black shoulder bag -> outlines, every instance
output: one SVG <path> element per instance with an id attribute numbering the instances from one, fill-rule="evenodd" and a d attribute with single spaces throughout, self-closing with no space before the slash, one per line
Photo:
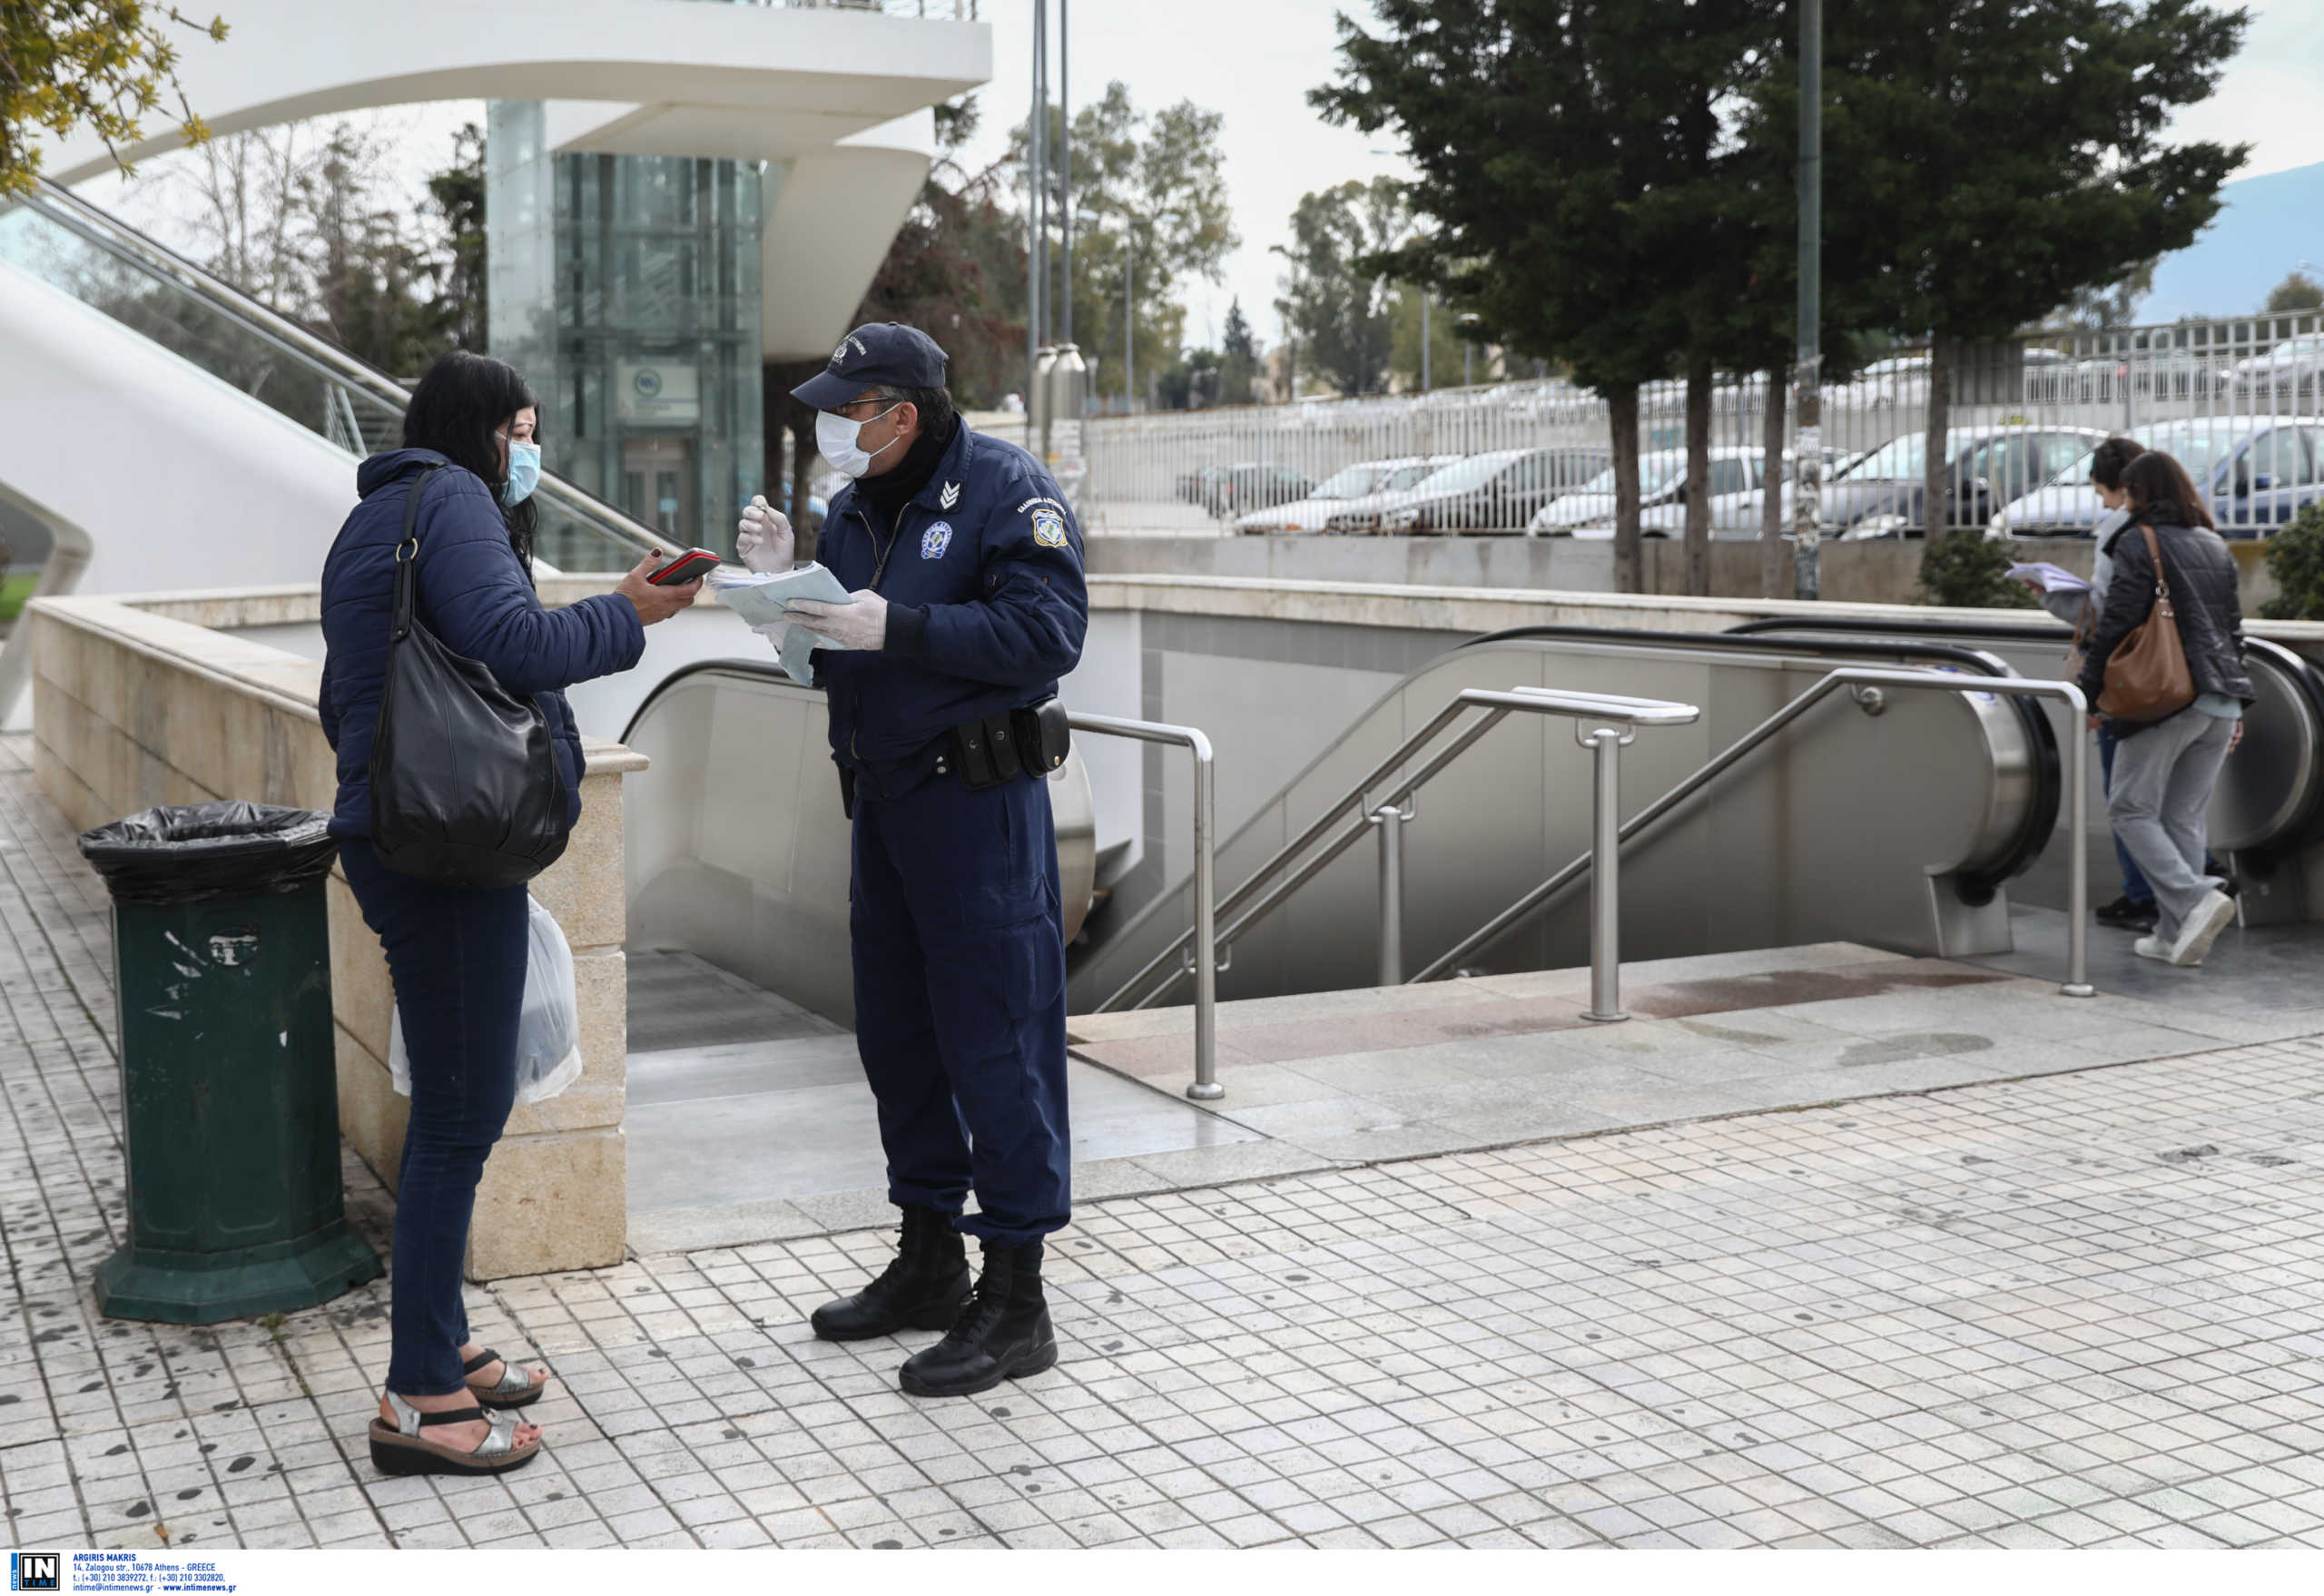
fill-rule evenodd
<path id="1" fill-rule="evenodd" d="M 417 519 L 423 488 L 438 467 L 431 467 L 410 485 L 396 557 L 396 587 L 388 659 L 370 759 L 371 845 L 381 862 L 399 873 L 444 885 L 475 888 L 504 887 L 527 882 L 557 860 L 569 841 L 568 806 L 547 720 L 535 701 L 507 692 L 484 664 L 455 655 L 415 616 Z"/>

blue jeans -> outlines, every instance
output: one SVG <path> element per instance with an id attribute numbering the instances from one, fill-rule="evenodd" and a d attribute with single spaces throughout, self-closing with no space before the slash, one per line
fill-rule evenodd
<path id="1" fill-rule="evenodd" d="M 390 1274 L 391 1353 L 386 1388 L 403 1396 L 455 1394 L 465 1387 L 458 1348 L 469 1338 L 462 1296 L 462 1275 L 476 1189 L 485 1161 L 514 1106 L 515 1058 L 528 953 L 527 888 L 467 889 L 436 885 L 387 870 L 364 838 L 343 837 L 340 862 L 366 922 L 384 945 L 410 1064 L 412 1096 L 397 1190 Z"/>

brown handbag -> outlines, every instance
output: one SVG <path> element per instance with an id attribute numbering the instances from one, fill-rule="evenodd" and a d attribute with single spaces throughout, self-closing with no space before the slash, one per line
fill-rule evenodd
<path id="1" fill-rule="evenodd" d="M 2138 724 L 2160 721 L 2191 704 L 2197 694 L 2184 652 L 2156 533 L 2151 526 L 2141 527 L 2154 566 L 2156 588 L 2153 607 L 2148 618 L 2124 636 L 2107 659 L 2097 708 L 2109 717 Z"/>

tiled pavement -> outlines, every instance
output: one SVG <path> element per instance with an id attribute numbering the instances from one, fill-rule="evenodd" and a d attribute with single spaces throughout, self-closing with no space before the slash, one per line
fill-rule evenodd
<path id="1" fill-rule="evenodd" d="M 1088 1204 L 1053 1248 L 1050 1277 L 1065 1360 L 1055 1372 L 970 1401 L 917 1404 L 894 1391 L 895 1345 L 813 1342 L 801 1315 L 878 1262 L 886 1238 L 871 1231 L 635 1260 L 620 1268 L 471 1288 L 478 1333 L 555 1366 L 547 1459 L 507 1481 L 457 1484 L 374 1477 L 360 1443 L 386 1341 L 380 1286 L 281 1321 L 196 1331 L 95 1320 L 84 1284 L 121 1226 L 103 907 L 22 770 L 21 744 L 0 740 L 0 1077 L 9 1112 L 0 1126 L 0 1503 L 10 1543 L 889 1545 L 2324 1544 L 2324 1040 L 2274 1040 L 2075 1072 Z M 378 1184 L 350 1164 L 350 1200 L 375 1236 L 388 1215 Z"/>

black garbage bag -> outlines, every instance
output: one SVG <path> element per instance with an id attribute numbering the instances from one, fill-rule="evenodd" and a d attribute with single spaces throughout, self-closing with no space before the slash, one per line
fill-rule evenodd
<path id="1" fill-rule="evenodd" d="M 84 832 L 78 839 L 79 850 L 105 880 L 115 901 L 154 905 L 172 905 L 292 892 L 327 872 L 336 853 L 336 840 L 326 832 L 330 816 L 310 810 L 236 801 L 155 807 Z"/>

